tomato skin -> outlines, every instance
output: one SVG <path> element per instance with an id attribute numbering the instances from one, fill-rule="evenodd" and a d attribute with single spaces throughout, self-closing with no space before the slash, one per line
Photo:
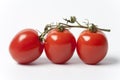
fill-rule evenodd
<path id="1" fill-rule="evenodd" d="M 77 41 L 77 52 L 79 57 L 81 58 L 84 63 L 89 64 L 97 64 L 99 62 L 106 56 L 108 48 L 108 43 L 106 38 L 104 34 L 105 33 L 100 32 L 102 31 L 98 31 L 95 33 L 91 32 L 88 30 L 84 30 L 79 37 Z"/>
<path id="2" fill-rule="evenodd" d="M 72 56 L 74 52 L 76 44 L 76 41 L 74 37 L 71 32 L 66 29 L 62 32 L 58 31 L 58 29 L 54 29 L 50 31 L 47 36 L 45 42 L 45 51 L 46 55 L 48 58 L 50 60 L 54 63 L 59 64 L 63 64 L 67 62 Z"/>
<path id="3" fill-rule="evenodd" d="M 21 64 L 26 64 L 30 63 L 35 60 L 42 54 L 43 48 L 43 44 L 39 39 L 38 34 L 35 30 L 31 29 L 25 29 L 21 31 L 13 38 L 13 39 L 10 44 L 9 49 L 10 53 L 14 60 Z"/>

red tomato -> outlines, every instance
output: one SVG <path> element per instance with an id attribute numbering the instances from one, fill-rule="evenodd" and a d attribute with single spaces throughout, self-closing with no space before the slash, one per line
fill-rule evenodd
<path id="1" fill-rule="evenodd" d="M 9 47 L 9 50 L 11 55 L 18 63 L 25 64 L 29 63 L 37 59 L 41 54 L 43 50 L 43 44 L 39 39 L 38 33 L 34 30 L 32 29 L 25 29 L 21 31 L 13 38 L 13 39 Z"/>
<path id="2" fill-rule="evenodd" d="M 91 32 L 88 30 L 86 30 L 82 32 L 78 39 L 77 44 L 77 52 L 79 56 L 83 61 L 84 63 L 91 64 L 96 64 L 103 59 L 106 55 L 108 48 L 108 43 L 106 38 L 104 34 L 100 31 L 98 31 L 94 33 L 95 32 Z"/>
<path id="3" fill-rule="evenodd" d="M 73 35 L 72 34 L 71 32 L 66 29 L 62 32 L 58 31 L 58 29 L 54 29 L 50 31 L 47 36 L 45 42 L 45 51 L 48 58 L 49 59 L 54 63 L 58 64 L 62 64 L 67 62 L 72 56 L 75 49 L 76 43 L 76 41 Z"/>

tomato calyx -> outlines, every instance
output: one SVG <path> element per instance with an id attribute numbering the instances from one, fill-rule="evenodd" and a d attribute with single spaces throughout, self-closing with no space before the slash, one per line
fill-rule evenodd
<path id="1" fill-rule="evenodd" d="M 56 28 L 57 28 L 59 32 L 63 32 L 65 29 L 65 27 L 61 24 L 59 22 L 57 26 L 56 24 Z"/>
<path id="2" fill-rule="evenodd" d="M 96 25 L 92 24 L 90 25 L 92 26 L 88 27 L 88 29 L 89 31 L 95 33 L 99 30 L 97 29 Z"/>

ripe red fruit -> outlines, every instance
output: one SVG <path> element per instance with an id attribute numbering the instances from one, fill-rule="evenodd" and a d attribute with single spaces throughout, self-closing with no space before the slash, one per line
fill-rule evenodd
<path id="1" fill-rule="evenodd" d="M 74 52 L 76 45 L 76 41 L 74 37 L 70 31 L 66 29 L 62 31 L 59 31 L 58 29 L 54 29 L 52 30 L 48 33 L 46 38 L 45 41 L 45 51 L 48 58 L 50 60 L 54 63 L 61 64 L 66 63 L 72 56 Z"/>
<path id="2" fill-rule="evenodd" d="M 77 41 L 77 52 L 79 56 L 82 60 L 84 63 L 91 64 L 97 64 L 99 62 L 106 56 L 108 48 L 108 43 L 106 38 L 103 32 L 99 31 L 99 30 L 96 32 L 92 32 L 88 30 L 84 30 L 80 35 Z"/>
<path id="3" fill-rule="evenodd" d="M 21 31 L 15 36 L 10 44 L 9 49 L 10 53 L 14 60 L 18 62 L 19 63 L 23 64 L 27 64 L 32 62 L 38 58 L 42 53 L 43 49 L 43 44 L 39 39 L 38 33 L 34 30 L 32 29 L 25 29 Z"/>

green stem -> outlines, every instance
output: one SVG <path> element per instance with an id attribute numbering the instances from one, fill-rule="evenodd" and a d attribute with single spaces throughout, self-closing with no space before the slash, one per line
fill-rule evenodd
<path id="1" fill-rule="evenodd" d="M 106 29 L 96 28 L 99 30 L 108 32 L 112 31 L 110 29 Z"/>
<path id="2" fill-rule="evenodd" d="M 82 25 L 76 20 L 76 23 L 80 26 Z"/>
<path id="3" fill-rule="evenodd" d="M 60 23 L 58 24 L 62 24 L 64 28 L 84 28 L 88 29 L 89 27 L 81 25 L 81 24 L 78 26 L 73 26 L 75 25 L 72 26 L 64 23 Z M 98 28 L 96 29 L 103 31 L 110 32 L 110 29 L 106 29 Z M 54 26 L 55 26 L 55 25 L 54 24 Z"/>
<path id="4" fill-rule="evenodd" d="M 55 28 L 51 28 L 49 29 L 44 31 L 39 37 L 41 41 L 44 41 L 44 38 L 47 33 L 53 29 Z"/>

